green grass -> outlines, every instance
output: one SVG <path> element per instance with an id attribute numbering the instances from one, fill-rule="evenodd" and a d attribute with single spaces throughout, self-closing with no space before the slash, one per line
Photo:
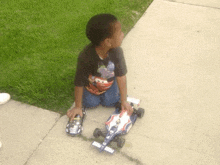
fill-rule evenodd
<path id="1" fill-rule="evenodd" d="M 74 87 L 73 83 L 75 74 L 77 56 L 84 46 L 89 43 L 85 35 L 85 26 L 89 19 L 96 14 L 103 13 L 110 13 L 116 15 L 122 24 L 122 29 L 126 35 L 145 11 L 153 0 L 61 0 L 1 0 L 0 5 L 0 92 L 7 92 L 11 94 L 12 99 L 64 114 L 74 101 Z"/>

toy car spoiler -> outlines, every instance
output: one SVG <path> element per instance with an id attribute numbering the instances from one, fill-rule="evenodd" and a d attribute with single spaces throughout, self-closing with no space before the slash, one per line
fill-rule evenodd
<path id="1" fill-rule="evenodd" d="M 95 141 L 93 141 L 92 145 L 100 149 L 100 152 L 102 152 L 102 148 L 101 150 L 102 144 L 99 143 Z M 104 151 L 108 152 L 112 154 L 113 154 L 115 150 L 107 146 L 105 146 Z"/>
<path id="2" fill-rule="evenodd" d="M 137 99 L 133 97 L 128 96 L 127 99 L 128 102 L 135 104 L 138 106 L 140 105 L 141 100 L 139 99 Z"/>

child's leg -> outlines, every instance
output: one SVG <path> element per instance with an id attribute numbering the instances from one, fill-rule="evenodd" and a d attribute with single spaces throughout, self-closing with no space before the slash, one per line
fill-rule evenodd
<path id="1" fill-rule="evenodd" d="M 101 104 L 104 106 L 108 107 L 112 107 L 116 105 L 118 101 L 119 103 L 120 99 L 120 95 L 119 90 L 116 79 L 115 79 L 113 84 L 112 84 L 111 88 L 107 90 L 104 94 L 101 95 Z"/>
<path id="2" fill-rule="evenodd" d="M 97 107 L 100 103 L 101 102 L 100 97 L 100 96 L 95 95 L 91 93 L 85 88 L 83 88 L 83 107 L 88 108 L 93 108 Z"/>

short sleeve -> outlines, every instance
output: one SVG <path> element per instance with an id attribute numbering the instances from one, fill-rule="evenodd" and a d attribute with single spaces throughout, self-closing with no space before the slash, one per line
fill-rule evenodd
<path id="1" fill-rule="evenodd" d="M 75 77 L 74 84 L 76 86 L 85 86 L 86 79 L 85 70 L 85 64 L 82 59 L 83 58 L 78 57 L 77 66 Z"/>

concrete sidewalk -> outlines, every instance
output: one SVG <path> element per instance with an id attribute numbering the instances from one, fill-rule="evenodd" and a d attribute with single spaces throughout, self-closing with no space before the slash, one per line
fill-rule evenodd
<path id="1" fill-rule="evenodd" d="M 146 112 L 144 117 L 137 121 L 135 125 L 125 137 L 126 141 L 125 146 L 113 155 L 106 153 L 100 153 L 91 146 L 93 130 L 97 127 L 103 128 L 106 120 L 114 110 L 100 107 L 94 110 L 89 111 L 84 124 L 85 129 L 81 137 L 72 138 L 65 134 L 65 128 L 68 118 L 56 113 L 11 100 L 6 104 L 0 106 L 0 141 L 4 144 L 0 151 L 0 165 L 52 165 L 81 164 L 130 164 L 163 165 L 220 165 L 220 159 L 220 100 L 220 73 L 220 1 L 216 0 L 155 0 L 125 38 L 122 45 L 128 68 L 127 78 L 128 82 L 128 94 L 142 100 L 141 107 L 145 108 Z"/>

